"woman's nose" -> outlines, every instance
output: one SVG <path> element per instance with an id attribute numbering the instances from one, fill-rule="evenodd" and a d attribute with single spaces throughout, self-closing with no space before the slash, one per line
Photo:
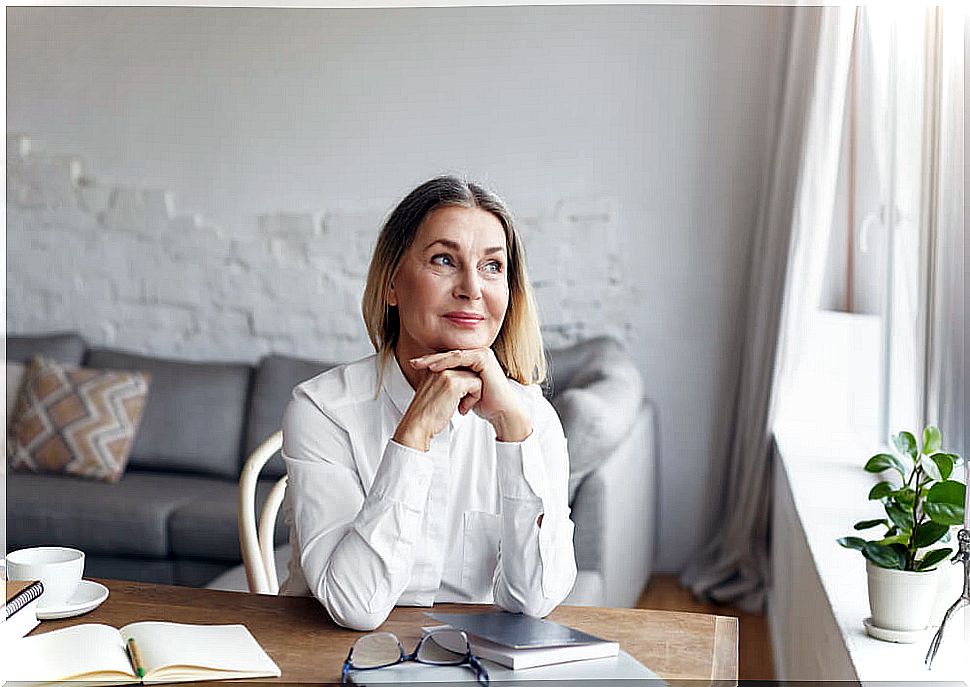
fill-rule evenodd
<path id="1" fill-rule="evenodd" d="M 476 300 L 480 298 L 482 293 L 481 278 L 476 269 L 465 269 L 461 271 L 454 288 L 453 295 L 457 298 L 468 298 L 472 300 Z"/>

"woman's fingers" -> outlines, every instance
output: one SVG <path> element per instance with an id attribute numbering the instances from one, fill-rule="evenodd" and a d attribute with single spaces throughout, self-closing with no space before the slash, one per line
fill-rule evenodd
<path id="1" fill-rule="evenodd" d="M 438 373 L 433 373 L 432 385 L 428 390 L 432 395 L 432 402 L 443 403 L 448 418 L 455 412 L 456 407 L 463 414 L 476 405 L 481 398 L 482 392 L 482 381 L 478 374 L 467 370 L 455 369 L 448 369 Z M 435 381 L 444 385 L 444 389 L 437 391 Z"/>
<path id="2" fill-rule="evenodd" d="M 461 415 L 465 415 L 477 405 L 481 398 L 481 393 L 480 388 L 476 391 L 470 392 L 463 397 L 459 403 L 458 410 Z"/>
<path id="3" fill-rule="evenodd" d="M 466 367 L 481 373 L 488 361 L 487 357 L 491 349 L 477 349 L 455 350 L 432 354 L 413 359 L 409 362 L 417 369 L 427 369 L 435 372 L 460 367 Z"/>
<path id="4" fill-rule="evenodd" d="M 482 392 L 482 380 L 478 374 L 468 370 L 455 369 L 427 375 L 415 391 L 414 396 L 395 432 L 395 441 L 424 451 L 428 450 L 430 440 L 446 426 L 457 409 L 464 409 L 465 414 L 479 402 Z"/>
<path id="5" fill-rule="evenodd" d="M 478 349 L 456 350 L 432 354 L 410 360 L 410 364 L 416 369 L 425 369 L 431 372 L 440 372 L 450 369 L 466 369 L 480 375 L 486 383 L 497 384 L 506 377 L 491 348 L 480 348 Z"/>

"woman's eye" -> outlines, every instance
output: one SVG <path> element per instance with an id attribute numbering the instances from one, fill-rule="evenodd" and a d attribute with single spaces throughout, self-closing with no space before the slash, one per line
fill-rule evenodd
<path id="1" fill-rule="evenodd" d="M 503 267 L 501 262 L 497 261 L 490 261 L 484 265 L 484 271 L 492 273 L 501 273 Z"/>
<path id="2" fill-rule="evenodd" d="M 443 265 L 449 266 L 454 264 L 450 256 L 446 254 L 439 254 L 432 257 L 430 261 L 434 264 Z"/>

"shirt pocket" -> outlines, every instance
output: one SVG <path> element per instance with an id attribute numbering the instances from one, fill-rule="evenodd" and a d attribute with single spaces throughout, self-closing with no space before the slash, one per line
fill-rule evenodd
<path id="1" fill-rule="evenodd" d="M 497 564 L 500 538 L 501 515 L 480 511 L 464 511 L 463 518 L 461 588 L 472 600 L 480 602 L 491 602 L 493 598 L 492 591 L 494 575 Z"/>

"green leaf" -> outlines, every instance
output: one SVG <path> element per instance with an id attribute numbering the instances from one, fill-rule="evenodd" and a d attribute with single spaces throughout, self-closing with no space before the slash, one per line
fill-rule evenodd
<path id="1" fill-rule="evenodd" d="M 887 536 L 876 543 L 887 546 L 898 545 L 903 545 L 904 549 L 908 544 L 911 537 L 907 534 L 903 533 L 892 536 Z"/>
<path id="2" fill-rule="evenodd" d="M 924 522 L 918 526 L 913 534 L 913 542 L 917 548 L 923 548 L 931 545 L 947 534 L 949 528 L 945 525 L 934 522 Z"/>
<path id="3" fill-rule="evenodd" d="M 930 569 L 947 558 L 953 551 L 947 547 L 942 549 L 937 549 L 928 553 L 922 560 L 917 562 L 915 568 L 918 571 L 925 571 Z"/>
<path id="4" fill-rule="evenodd" d="M 878 500 L 894 492 L 894 486 L 889 481 L 881 481 L 874 485 L 868 495 L 869 500 Z"/>
<path id="5" fill-rule="evenodd" d="M 909 534 L 912 530 L 914 525 L 913 514 L 911 510 L 905 508 L 896 502 L 891 501 L 885 504 L 885 509 L 890 518 L 902 534 Z"/>
<path id="6" fill-rule="evenodd" d="M 941 476 L 938 481 L 948 480 L 952 473 L 955 461 L 952 455 L 944 453 L 936 453 L 930 456 L 930 460 L 938 467 Z"/>
<path id="7" fill-rule="evenodd" d="M 915 461 L 917 454 L 917 447 L 916 440 L 912 433 L 903 430 L 893 437 L 893 444 L 900 453 L 908 456 Z"/>
<path id="8" fill-rule="evenodd" d="M 945 503 L 962 506 L 964 502 L 966 486 L 962 483 L 954 480 L 946 480 L 932 486 L 926 496 L 926 501 L 934 503 Z"/>
<path id="9" fill-rule="evenodd" d="M 863 539 L 858 537 L 848 536 L 837 539 L 837 542 L 843 547 L 856 550 L 862 550 L 867 542 Z"/>
<path id="10" fill-rule="evenodd" d="M 871 528 L 879 525 L 883 525 L 888 527 L 888 522 L 884 519 L 875 519 L 871 520 L 866 520 L 858 522 L 854 526 L 854 530 L 863 530 Z"/>
<path id="11" fill-rule="evenodd" d="M 921 456 L 919 460 L 919 465 L 925 475 L 932 481 L 940 482 L 944 479 L 937 463 L 926 456 Z"/>
<path id="12" fill-rule="evenodd" d="M 893 543 L 888 546 L 898 552 L 900 556 L 902 556 L 905 561 L 909 553 L 908 547 L 906 545 L 899 543 Z"/>
<path id="13" fill-rule="evenodd" d="M 900 503 L 910 508 L 913 506 L 916 498 L 916 491 L 909 487 L 892 492 L 890 495 Z"/>
<path id="14" fill-rule="evenodd" d="M 934 522 L 944 525 L 961 525 L 964 518 L 964 502 L 966 487 L 962 483 L 952 480 L 946 480 L 932 486 L 926 494 L 926 502 L 923 509 L 925 514 Z"/>
<path id="15" fill-rule="evenodd" d="M 927 455 L 939 452 L 942 444 L 941 432 L 937 426 L 930 425 L 924 428 L 923 437 L 923 447 L 922 452 Z"/>
<path id="16" fill-rule="evenodd" d="M 890 454 L 883 453 L 872 456 L 865 465 L 864 469 L 869 472 L 876 473 L 889 469 L 895 469 L 905 480 L 905 468 L 903 464 L 897 457 Z"/>
<path id="17" fill-rule="evenodd" d="M 964 522 L 964 505 L 956 506 L 946 503 L 925 503 L 923 511 L 933 522 L 948 526 L 959 525 Z"/>
<path id="18" fill-rule="evenodd" d="M 906 562 L 905 557 L 898 550 L 873 542 L 867 542 L 862 549 L 863 555 L 881 568 L 904 570 Z"/>

